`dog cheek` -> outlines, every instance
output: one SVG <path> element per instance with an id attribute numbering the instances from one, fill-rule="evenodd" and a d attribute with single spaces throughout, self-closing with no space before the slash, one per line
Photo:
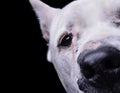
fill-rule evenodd
<path id="1" fill-rule="evenodd" d="M 50 63 L 51 61 L 51 54 L 50 50 L 48 50 L 47 55 L 47 59 Z"/>

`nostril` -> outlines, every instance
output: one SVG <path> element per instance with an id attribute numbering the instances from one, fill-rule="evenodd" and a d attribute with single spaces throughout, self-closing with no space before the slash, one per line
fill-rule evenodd
<path id="1" fill-rule="evenodd" d="M 96 73 L 97 74 L 98 74 L 97 71 L 99 71 L 102 67 L 101 68 L 102 65 L 100 63 L 102 59 L 106 56 L 106 53 L 99 51 L 93 51 L 91 52 L 90 52 L 86 54 L 80 59 L 78 60 L 81 62 L 79 62 L 81 70 L 82 73 L 85 78 L 89 79 L 94 77 Z"/>
<path id="2" fill-rule="evenodd" d="M 112 63 L 112 60 L 107 58 L 108 59 L 103 60 L 103 64 L 106 69 L 113 69 L 114 67 Z"/>
<path id="3" fill-rule="evenodd" d="M 91 68 L 93 67 L 87 64 L 86 64 L 82 65 L 81 73 L 82 72 L 84 74 L 85 78 L 90 79 L 88 78 L 92 78 L 95 74 L 95 72 L 93 68 Z"/>
<path id="4" fill-rule="evenodd" d="M 105 73 L 107 72 L 109 73 L 108 69 L 109 71 L 110 69 L 110 73 L 112 70 L 112 72 L 116 71 L 117 68 L 120 68 L 120 51 L 115 48 L 111 47 L 101 47 L 93 51 L 85 53 L 86 54 L 80 55 L 79 54 L 78 61 L 78 62 L 80 66 L 81 72 L 85 78 L 89 79 L 92 78 L 97 75 L 102 75 L 105 71 Z"/>
<path id="5" fill-rule="evenodd" d="M 120 61 L 119 63 L 120 56 L 119 56 L 115 54 L 114 55 L 107 57 L 103 60 L 103 62 L 104 68 L 109 69 L 115 69 L 120 67 Z"/>

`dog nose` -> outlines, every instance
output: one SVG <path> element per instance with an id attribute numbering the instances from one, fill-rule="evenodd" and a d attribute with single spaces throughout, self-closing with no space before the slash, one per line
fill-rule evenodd
<path id="1" fill-rule="evenodd" d="M 118 49 L 111 47 L 105 46 L 107 47 L 101 47 L 93 51 L 86 53 L 82 55 L 79 55 L 78 59 L 78 63 L 80 66 L 81 72 L 85 78 L 89 79 L 95 76 L 96 75 L 101 75 L 99 74 L 109 71 L 107 72 L 112 71 L 113 71 L 118 68 L 120 68 L 120 51 Z"/>

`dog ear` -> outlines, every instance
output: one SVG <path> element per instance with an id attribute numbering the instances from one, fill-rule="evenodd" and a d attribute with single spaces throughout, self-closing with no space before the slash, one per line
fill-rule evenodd
<path id="1" fill-rule="evenodd" d="M 40 25 L 42 31 L 43 37 L 46 41 L 49 41 L 49 32 L 51 24 L 52 21 L 54 17 L 58 12 L 60 9 L 54 8 L 51 7 L 44 3 L 39 0 L 29 0 L 30 4 L 32 5 L 33 9 L 35 12 L 38 18 Z"/>

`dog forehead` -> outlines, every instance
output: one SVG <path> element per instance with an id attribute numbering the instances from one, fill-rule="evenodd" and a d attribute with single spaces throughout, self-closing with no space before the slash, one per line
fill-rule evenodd
<path id="1" fill-rule="evenodd" d="M 120 0 L 78 0 L 74 1 L 64 7 L 61 12 L 63 13 L 61 13 L 64 17 L 65 15 L 68 20 L 69 16 L 75 15 L 77 13 L 78 14 L 82 14 L 88 12 L 89 12 L 89 14 L 95 13 L 94 12 L 95 9 L 95 12 L 100 11 L 108 12 L 106 11 L 110 12 L 115 11 L 118 7 L 120 10 Z"/>
<path id="2" fill-rule="evenodd" d="M 92 16 L 95 20 L 95 17 L 101 17 L 102 14 L 103 16 L 105 12 L 106 15 L 110 15 L 110 13 L 117 10 L 119 6 L 119 10 L 120 8 L 120 0 L 76 0 L 78 1 L 74 1 L 67 5 L 62 9 L 61 10 L 59 14 L 58 12 L 58 14 L 54 19 L 53 23 L 52 23 L 54 26 L 52 28 L 54 27 L 55 29 L 55 26 L 59 29 L 60 28 L 62 28 L 62 26 L 66 26 L 70 25 L 74 22 L 76 17 L 77 17 L 77 20 L 84 19 L 88 20 L 91 19 Z M 58 24 L 56 25 L 54 24 Z"/>
<path id="3" fill-rule="evenodd" d="M 61 8 L 60 14 L 59 12 L 53 20 L 50 30 L 51 34 L 50 32 L 51 39 L 54 35 L 54 37 L 60 35 L 66 31 L 67 31 L 74 25 L 79 25 L 79 21 L 80 23 L 81 25 L 81 22 L 83 22 L 83 19 L 85 19 L 86 16 L 87 18 L 87 13 L 85 16 L 83 12 L 85 11 L 82 9 L 86 9 L 87 10 L 85 5 L 81 4 L 84 2 L 81 2 L 82 0 L 81 1 L 77 0 L 78 1 L 74 1 L 67 5 L 62 9 Z M 77 22 L 77 23 L 74 22 L 78 21 Z M 82 18 L 83 16 L 84 18 Z"/>
<path id="4" fill-rule="evenodd" d="M 58 39 L 60 35 L 66 31 L 70 31 L 68 30 L 71 29 L 73 25 L 78 25 L 78 27 L 79 27 L 85 22 L 83 21 L 88 22 L 91 24 L 92 24 L 91 22 L 94 21 L 95 22 L 102 19 L 103 20 L 105 15 L 110 15 L 119 8 L 120 10 L 120 0 L 76 0 L 78 1 L 74 1 L 67 5 L 62 9 L 61 10 L 53 20 L 50 31 L 51 32 L 50 35 L 51 38 L 49 39 L 53 39 L 54 36 L 54 40 L 50 41 L 52 42 L 56 39 Z M 80 28 L 76 28 L 79 29 L 80 29 Z M 57 44 L 57 41 L 56 42 Z"/>

